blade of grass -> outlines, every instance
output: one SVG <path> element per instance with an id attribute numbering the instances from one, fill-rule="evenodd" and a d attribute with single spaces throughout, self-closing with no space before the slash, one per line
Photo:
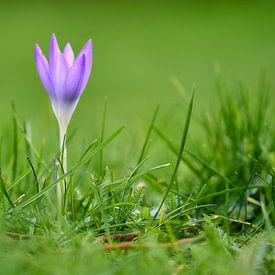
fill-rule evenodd
<path id="1" fill-rule="evenodd" d="M 30 131 L 29 127 L 29 124 L 26 123 L 28 122 L 23 122 L 23 127 L 24 135 L 29 138 L 30 141 L 31 139 Z M 31 161 L 32 157 L 32 153 L 31 150 L 30 145 L 26 140 L 25 138 L 25 146 L 26 154 Z"/>
<path id="2" fill-rule="evenodd" d="M 18 153 L 18 135 L 16 117 L 16 111 L 14 102 L 12 102 L 12 112 L 13 130 L 13 158 L 12 175 L 12 179 L 15 180 L 17 171 Z"/>
<path id="3" fill-rule="evenodd" d="M 37 174 L 36 173 L 33 165 L 29 157 L 27 157 L 27 159 L 31 167 L 31 169 L 33 173 L 35 181 L 36 186 L 36 190 L 38 194 L 39 192 L 39 183 L 37 178 Z"/>
<path id="4" fill-rule="evenodd" d="M 193 105 L 194 95 L 194 89 L 193 91 L 191 99 L 191 100 L 188 107 L 187 116 L 185 121 L 185 125 L 182 137 L 182 139 L 179 154 L 178 152 L 178 157 L 173 173 L 166 191 L 164 196 L 153 218 L 154 221 L 162 208 L 165 201 L 174 182 L 179 166 L 181 161 L 186 141 L 188 131 L 191 117 Z"/>
<path id="5" fill-rule="evenodd" d="M 160 106 L 158 105 L 156 108 L 154 113 L 149 127 L 147 133 L 144 143 L 142 148 L 141 153 L 138 160 L 138 163 L 140 163 L 144 157 L 145 151 L 147 147 L 151 133 L 154 127 L 155 123 L 159 110 Z"/>
<path id="6" fill-rule="evenodd" d="M 65 178 L 63 182 L 64 186 L 64 193 L 62 207 L 62 212 L 64 215 L 66 206 L 67 192 L 67 179 Z M 65 173 L 65 172 L 63 164 L 60 158 L 58 157 L 57 159 L 61 169 L 62 177 Z"/>
<path id="7" fill-rule="evenodd" d="M 106 121 L 107 105 L 107 99 L 105 96 L 105 101 L 104 105 L 103 114 L 102 122 L 101 131 L 100 143 L 102 144 L 104 140 L 105 127 Z M 99 171 L 102 171 L 103 161 L 103 149 L 101 149 L 99 155 Z"/>
<path id="8" fill-rule="evenodd" d="M 134 182 L 138 179 L 150 173 L 160 169 L 165 168 L 171 165 L 169 164 L 171 163 L 165 163 L 151 168 L 143 172 L 137 174 L 133 176 L 132 177 L 132 181 Z M 104 185 L 101 186 L 104 188 L 110 188 L 112 186 L 113 189 L 117 188 L 121 188 L 120 187 L 119 185 L 128 180 L 129 177 L 125 177 L 115 181 L 112 181 L 111 183 Z"/>
<path id="9" fill-rule="evenodd" d="M 148 157 L 146 158 L 139 163 L 132 172 L 128 178 L 123 190 L 121 200 L 123 202 L 125 197 L 126 191 L 127 188 L 132 178 L 137 172 L 146 160 L 148 160 Z"/>
<path id="10" fill-rule="evenodd" d="M 197 156 L 193 153 L 188 150 L 185 149 L 184 151 L 205 168 L 206 168 L 210 171 L 223 179 L 227 182 L 234 186 L 234 184 L 225 176 L 221 173 L 215 168 L 210 165 L 205 161 Z M 159 129 L 155 127 L 154 129 L 159 137 L 167 144 L 170 150 L 176 154 L 178 152 L 176 148 L 173 144 Z M 198 176 L 202 175 L 201 174 L 201 172 L 197 169 L 191 163 L 188 159 L 183 156 L 182 159 L 183 162 Z"/>
<path id="11" fill-rule="evenodd" d="M 38 159 L 39 159 L 39 154 L 29 137 L 25 134 L 24 127 L 18 118 L 16 112 L 13 112 L 13 116 L 14 122 L 15 123 L 17 128 L 23 135 L 26 142 L 27 143 L 28 143 L 34 156 Z M 41 164 L 45 167 L 47 167 L 47 164 L 42 160 L 41 159 Z"/>
<path id="12" fill-rule="evenodd" d="M 28 168 L 21 176 L 17 177 L 13 183 L 7 188 L 7 191 L 9 191 L 13 188 L 25 178 L 32 170 L 31 168 Z"/>
<path id="13" fill-rule="evenodd" d="M 165 135 L 161 130 L 156 127 L 154 127 L 154 130 L 159 137 L 166 143 L 169 149 L 177 155 L 178 153 L 178 151 L 171 141 Z M 195 175 L 199 176 L 200 175 L 200 171 L 195 167 L 191 163 L 186 157 L 182 156 L 182 161 L 193 171 Z"/>
<path id="14" fill-rule="evenodd" d="M 11 207 L 14 208 L 14 204 L 11 199 L 5 187 L 5 184 L 2 177 L 1 168 L 0 171 L 0 178 L 1 188 L 4 195 L 8 201 Z"/>
<path id="15" fill-rule="evenodd" d="M 0 139 L 0 167 L 2 167 L 2 141 L 3 141 L 1 136 Z"/>
<path id="16" fill-rule="evenodd" d="M 160 226 L 165 223 L 172 220 L 181 215 L 185 214 L 189 212 L 191 213 L 194 210 L 208 207 L 215 206 L 215 204 L 205 204 L 203 205 L 202 205 L 191 207 L 187 209 L 185 209 L 174 215 L 171 214 L 173 213 L 168 213 L 170 214 L 168 218 L 167 216 L 168 219 L 164 220 L 161 224 L 158 225 Z M 177 209 L 176 209 L 177 211 L 182 209 L 184 209 L 182 208 L 186 206 L 185 205 L 180 207 Z M 175 213 L 176 212 L 175 209 L 173 212 Z"/>
<path id="17" fill-rule="evenodd" d="M 96 140 L 93 140 L 85 150 L 80 159 L 79 160 L 79 161 L 83 161 L 82 160 L 86 155 L 93 147 L 98 141 L 98 139 L 94 139 Z"/>

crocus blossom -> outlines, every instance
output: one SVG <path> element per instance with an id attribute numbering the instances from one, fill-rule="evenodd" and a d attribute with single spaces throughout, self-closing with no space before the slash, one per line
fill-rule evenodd
<path id="1" fill-rule="evenodd" d="M 49 62 L 43 54 L 38 44 L 35 45 L 35 59 L 37 70 L 43 85 L 50 97 L 54 113 L 58 121 L 60 132 L 60 142 L 62 143 L 67 130 L 68 125 L 81 95 L 87 84 L 90 74 L 92 66 L 92 40 L 90 39 L 81 50 L 76 58 L 71 46 L 68 42 L 61 53 L 55 34 L 53 34 L 51 38 L 49 52 Z"/>

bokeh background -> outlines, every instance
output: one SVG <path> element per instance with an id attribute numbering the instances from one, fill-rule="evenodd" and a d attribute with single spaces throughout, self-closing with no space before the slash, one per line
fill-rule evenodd
<path id="1" fill-rule="evenodd" d="M 174 129 L 179 137 L 184 117 L 184 108 L 189 100 L 193 83 L 196 88 L 195 115 L 214 109 L 218 105 L 215 89 L 217 74 L 222 74 L 223 78 L 232 83 L 243 82 L 254 91 L 263 72 L 270 81 L 271 91 L 274 87 L 275 79 L 275 1 L 111 1 L 48 1 L 1 1 L 0 12 L 0 74 L 1 86 L 0 121 L 2 130 L 11 126 L 11 99 L 15 102 L 19 117 L 29 122 L 33 132 L 34 143 L 38 145 L 42 139 L 46 139 L 47 148 L 54 151 L 58 149 L 57 126 L 51 108 L 49 99 L 40 82 L 35 68 L 33 49 L 37 42 L 47 55 L 51 33 L 55 33 L 62 49 L 69 41 L 77 53 L 89 38 L 93 38 L 94 52 L 93 68 L 91 78 L 73 117 L 69 131 L 77 130 L 73 143 L 75 147 L 82 142 L 87 142 L 99 136 L 104 100 L 107 96 L 108 107 L 107 114 L 107 134 L 121 125 L 127 124 L 126 136 L 132 137 L 126 145 L 130 148 L 138 146 L 157 104 L 161 106 L 159 121 L 162 126 Z M 193 122 L 193 134 L 199 126 Z M 126 146 L 124 141 L 120 146 Z"/>

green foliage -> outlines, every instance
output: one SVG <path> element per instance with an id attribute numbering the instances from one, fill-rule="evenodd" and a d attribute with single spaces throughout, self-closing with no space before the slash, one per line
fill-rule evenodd
<path id="1" fill-rule="evenodd" d="M 268 116 L 268 94 L 265 86 L 261 85 L 258 98 L 250 100 L 249 95 L 241 85 L 238 89 L 239 96 L 232 96 L 233 92 L 225 92 L 219 85 L 221 107 L 201 119 L 205 133 L 194 147 L 188 144 L 188 131 L 192 116 L 193 96 L 190 102 L 182 126 L 182 143 L 174 143 L 169 135 L 157 125 L 158 106 L 154 113 L 141 147 L 138 161 L 130 160 L 135 166 L 125 169 L 121 176 L 108 164 L 103 156 L 108 153 L 108 145 L 121 137 L 124 126 L 117 129 L 108 137 L 105 132 L 107 108 L 105 104 L 100 137 L 81 149 L 78 158 L 72 160 L 66 175 L 62 169 L 62 161 L 57 162 L 59 152 L 50 160 L 44 157 L 43 144 L 38 150 L 30 138 L 30 132 L 13 111 L 13 139 L 5 144 L 12 148 L 9 154 L 1 154 L 0 195 L 0 258 L 1 274 L 75 274 L 79 273 L 110 274 L 145 274 L 155 272 L 159 274 L 256 274 L 275 272 L 274 235 L 273 228 L 275 220 L 274 146 L 274 126 Z M 151 146 L 150 139 L 160 147 L 165 146 L 174 153 L 175 163 L 161 162 L 151 166 L 147 164 Z M 56 186 L 66 179 L 66 186 L 62 210 L 57 207 Z M 135 246 L 129 250 L 115 247 L 128 235 L 134 233 L 135 237 L 125 244 Z M 116 237 L 119 232 L 121 240 Z"/>

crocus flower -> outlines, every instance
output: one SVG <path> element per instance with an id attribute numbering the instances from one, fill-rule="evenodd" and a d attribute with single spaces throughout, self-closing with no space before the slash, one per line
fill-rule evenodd
<path id="1" fill-rule="evenodd" d="M 75 56 L 71 46 L 68 42 L 61 53 L 55 34 L 53 34 L 51 38 L 49 52 L 49 62 L 43 54 L 38 44 L 35 45 L 35 59 L 37 70 L 43 85 L 50 97 L 54 113 L 58 121 L 60 132 L 60 143 L 62 143 L 67 130 L 68 125 L 81 95 L 87 84 L 90 74 L 92 66 L 92 42 L 90 38 L 75 59 Z"/>
<path id="2" fill-rule="evenodd" d="M 55 35 L 53 34 L 51 38 L 49 52 L 49 63 L 43 54 L 38 44 L 35 45 L 35 59 L 37 70 L 43 85 L 50 97 L 54 113 L 57 119 L 59 125 L 60 137 L 61 158 L 64 172 L 66 173 L 67 160 L 65 135 L 66 135 L 68 125 L 81 95 L 87 84 L 90 74 L 92 66 L 92 42 L 90 38 L 75 59 L 75 57 L 72 48 L 68 42 L 62 52 L 61 52 Z M 64 184 L 61 183 L 57 185 L 57 199 L 60 210 L 62 205 L 62 194 L 64 194 Z"/>

